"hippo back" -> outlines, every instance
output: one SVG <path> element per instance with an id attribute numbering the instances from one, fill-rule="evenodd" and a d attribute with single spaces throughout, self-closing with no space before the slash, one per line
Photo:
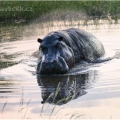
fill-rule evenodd
<path id="1" fill-rule="evenodd" d="M 58 32 L 55 32 L 53 33 L 63 37 L 65 39 L 63 39 L 66 44 L 70 47 L 71 47 L 74 53 L 75 57 L 75 61 L 76 63 L 80 61 L 81 59 L 86 61 L 89 62 L 94 62 L 95 59 L 100 57 L 104 55 L 105 53 L 105 52 L 104 48 L 102 44 L 96 37 L 89 33 L 79 29 L 71 28 L 70 29 L 57 31 Z"/>

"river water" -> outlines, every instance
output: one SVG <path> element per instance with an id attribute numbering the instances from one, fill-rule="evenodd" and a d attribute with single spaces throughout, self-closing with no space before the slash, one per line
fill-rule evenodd
<path id="1" fill-rule="evenodd" d="M 106 62 L 101 63 L 82 66 L 83 67 L 79 66 L 69 73 L 65 75 L 41 76 L 37 76 L 35 72 L 37 63 L 37 58 L 33 56 L 34 52 L 38 49 L 39 45 L 36 41 L 38 36 L 34 36 L 34 38 L 30 39 L 26 37 L 26 38 L 21 41 L 10 42 L 2 43 L 0 45 L 0 51 L 2 55 L 12 55 L 12 58 L 0 58 L 4 61 L 12 61 L 20 63 L 7 68 L 1 69 L 0 70 L 0 119 L 87 119 L 120 119 L 120 113 L 119 115 L 120 107 L 120 61 L 119 57 L 120 53 L 120 27 L 114 27 L 117 25 L 112 25 L 112 26 L 104 24 L 104 28 L 101 24 L 99 27 L 92 27 L 95 29 L 91 29 L 91 26 L 85 26 L 81 28 L 95 35 L 103 44 L 107 52 L 108 56 L 112 54 L 117 53 L 117 58 Z M 67 26 L 62 28 L 69 28 Z M 71 27 L 77 27 L 76 25 Z M 59 29 L 58 27 L 54 30 Z M 51 30 L 49 29 L 50 32 L 53 28 Z"/>

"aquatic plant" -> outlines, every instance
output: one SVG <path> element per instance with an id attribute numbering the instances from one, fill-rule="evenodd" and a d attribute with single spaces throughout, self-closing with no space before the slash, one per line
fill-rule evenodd
<path id="1" fill-rule="evenodd" d="M 14 62 L 4 61 L 0 61 L 0 69 L 6 68 L 12 66 L 16 64 L 18 64 L 18 62 Z"/>

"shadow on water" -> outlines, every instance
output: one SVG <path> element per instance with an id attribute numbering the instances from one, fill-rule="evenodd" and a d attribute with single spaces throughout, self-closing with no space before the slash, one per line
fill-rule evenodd
<path id="1" fill-rule="evenodd" d="M 95 80 L 97 76 L 97 71 L 88 71 L 88 72 L 75 75 L 58 76 L 39 76 L 38 74 L 37 79 L 38 85 L 42 88 L 41 92 L 43 101 L 41 103 L 43 104 L 47 102 L 47 103 L 61 105 L 65 104 L 70 101 L 86 94 L 87 94 L 86 88 L 87 89 L 89 89 L 90 88 L 92 84 Z"/>

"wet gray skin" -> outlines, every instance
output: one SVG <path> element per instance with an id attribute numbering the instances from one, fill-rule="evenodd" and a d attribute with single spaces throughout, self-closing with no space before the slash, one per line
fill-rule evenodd
<path id="1" fill-rule="evenodd" d="M 94 61 L 98 62 L 96 60 L 101 57 L 105 54 L 104 48 L 101 42 L 95 37 L 93 35 L 82 30 L 71 28 L 72 29 L 58 31 L 49 33 L 47 36 L 42 39 L 39 38 L 38 41 L 40 44 L 40 45 L 39 49 L 41 54 L 39 56 L 40 61 L 38 62 L 37 69 L 37 73 L 40 74 L 64 74 L 68 72 L 70 68 L 74 66 L 76 62 L 77 63 L 83 61 L 90 62 L 94 62 Z"/>

